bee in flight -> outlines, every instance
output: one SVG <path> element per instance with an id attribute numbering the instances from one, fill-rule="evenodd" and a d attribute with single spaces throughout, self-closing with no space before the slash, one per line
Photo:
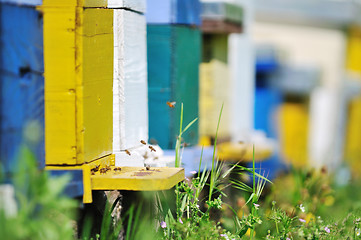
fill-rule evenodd
<path id="1" fill-rule="evenodd" d="M 128 153 L 129 157 L 131 155 L 130 151 L 126 149 L 127 150 L 124 150 L 127 155 Z"/>
<path id="2" fill-rule="evenodd" d="M 139 141 L 144 145 L 146 145 L 146 142 L 143 140 Z"/>
<path id="3" fill-rule="evenodd" d="M 151 151 L 152 153 L 152 151 L 156 152 L 156 150 L 151 146 L 149 146 L 149 148 Z"/>
<path id="4" fill-rule="evenodd" d="M 176 103 L 177 102 L 171 102 L 167 101 L 166 103 L 170 108 L 174 108 Z"/>

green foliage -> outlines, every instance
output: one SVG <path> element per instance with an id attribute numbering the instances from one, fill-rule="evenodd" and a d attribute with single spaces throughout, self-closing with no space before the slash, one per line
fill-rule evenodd
<path id="1" fill-rule="evenodd" d="M 16 240 L 25 239 L 53 239 L 55 240 L 74 239 L 74 214 L 77 202 L 63 195 L 62 192 L 64 188 L 69 180 L 69 176 L 55 177 L 50 178 L 47 172 L 37 168 L 36 160 L 31 152 L 27 149 L 23 147 L 21 155 L 21 161 L 18 166 L 18 170 L 13 177 L 13 181 L 17 206 L 17 213 L 13 215 L 6 214 L 6 212 L 2 207 L 0 210 L 0 235 L 2 239 L 12 239 Z"/>

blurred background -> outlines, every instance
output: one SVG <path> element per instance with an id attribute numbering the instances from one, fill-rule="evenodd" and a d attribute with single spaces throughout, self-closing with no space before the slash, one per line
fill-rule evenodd
<path id="1" fill-rule="evenodd" d="M 254 157 L 270 178 L 292 166 L 297 168 L 312 167 L 318 168 L 325 167 L 332 173 L 340 173 L 343 179 L 358 178 L 361 172 L 361 38 L 361 5 L 360 1 L 306 0 L 191 0 L 85 1 L 81 3 L 69 1 L 64 3 L 36 0 L 0 0 L 0 58 L 1 120 L 0 156 L 6 173 L 16 170 L 20 149 L 26 145 L 34 154 L 40 166 L 72 166 L 85 164 L 114 154 L 116 166 L 174 166 L 175 147 L 181 129 L 197 119 L 181 136 L 182 160 L 187 173 L 198 168 L 201 148 L 204 147 L 204 166 L 212 160 L 213 146 L 217 143 L 217 157 L 221 160 L 251 162 Z M 152 152 L 139 141 L 158 148 Z M 78 6 L 81 12 L 75 13 Z"/>

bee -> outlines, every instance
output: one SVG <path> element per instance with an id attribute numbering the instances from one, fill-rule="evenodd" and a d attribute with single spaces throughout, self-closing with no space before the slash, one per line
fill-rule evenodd
<path id="1" fill-rule="evenodd" d="M 104 167 L 108 170 L 107 171 L 111 170 L 111 167 L 109 166 Z"/>
<path id="2" fill-rule="evenodd" d="M 139 141 L 144 145 L 146 145 L 146 142 L 143 140 Z"/>
<path id="3" fill-rule="evenodd" d="M 150 170 L 150 165 L 146 165 L 146 170 Z"/>
<path id="4" fill-rule="evenodd" d="M 115 170 L 113 171 L 121 171 L 121 167 L 117 167 L 113 169 Z"/>
<path id="5" fill-rule="evenodd" d="M 130 151 L 126 149 L 127 150 L 124 150 L 127 155 L 128 153 L 129 157 L 131 155 Z"/>
<path id="6" fill-rule="evenodd" d="M 103 174 L 107 172 L 109 170 L 106 168 L 101 168 L 100 171 L 101 174 Z"/>
<path id="7" fill-rule="evenodd" d="M 91 169 L 91 171 L 96 172 L 99 170 L 100 165 L 96 165 L 95 167 Z"/>
<path id="8" fill-rule="evenodd" d="M 152 151 L 156 152 L 156 150 L 151 146 L 149 146 L 149 148 L 151 151 L 152 153 Z"/>
<path id="9" fill-rule="evenodd" d="M 176 103 L 177 102 L 171 102 L 167 101 L 166 103 L 170 108 L 174 108 Z"/>
<path id="10" fill-rule="evenodd" d="M 183 142 L 183 147 L 187 147 L 189 144 L 185 142 Z"/>

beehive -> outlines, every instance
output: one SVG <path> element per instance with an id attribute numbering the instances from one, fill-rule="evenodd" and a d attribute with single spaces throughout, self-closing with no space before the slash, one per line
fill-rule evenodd
<path id="1" fill-rule="evenodd" d="M 179 133 L 180 113 L 181 102 L 184 108 L 183 122 L 185 126 L 198 116 L 198 67 L 200 60 L 200 33 L 199 29 L 194 29 L 184 26 L 162 25 L 158 26 L 148 25 L 148 72 L 149 78 L 148 82 L 149 106 L 149 139 L 155 139 L 162 148 L 169 149 L 175 146 L 176 139 Z M 183 136 L 185 141 L 190 144 L 196 144 L 198 140 L 198 124 L 194 124 Z M 176 101 L 175 108 L 170 108 L 166 103 L 167 101 L 171 102 Z"/>
<path id="2" fill-rule="evenodd" d="M 183 123 L 183 128 L 198 116 L 198 81 L 201 45 L 201 33 L 198 27 L 192 27 L 191 24 L 197 24 L 200 22 L 199 9 L 199 1 L 193 0 L 191 1 L 167 1 L 168 7 L 172 6 L 171 11 L 166 12 L 166 17 L 158 22 L 153 19 L 158 15 L 162 15 L 162 8 L 155 8 L 152 1 L 148 3 L 147 18 L 148 23 L 147 28 L 148 73 L 149 120 L 149 140 L 155 140 L 162 148 L 169 149 L 174 148 L 179 131 L 180 125 L 180 116 L 181 102 L 184 106 Z M 198 143 L 198 123 L 194 123 L 186 132 L 183 136 L 185 142 L 191 145 Z M 174 108 L 168 107 L 167 102 L 177 102 Z M 156 1 L 156 5 L 160 6 L 166 2 Z M 193 4 L 194 8 L 189 7 L 191 2 Z M 183 21 L 180 19 L 188 19 Z M 190 11 L 183 11 L 186 9 Z"/>
<path id="3" fill-rule="evenodd" d="M 17 6 L 12 4 L 0 3 L 0 88 L 1 92 L 0 107 L 1 114 L 0 123 L 0 159 L 6 172 L 14 172 L 17 168 L 19 158 L 21 158 L 21 149 L 25 147 L 30 149 L 35 155 L 40 166 L 44 166 L 44 108 L 43 45 L 43 25 L 42 14 L 32 7 Z"/>

